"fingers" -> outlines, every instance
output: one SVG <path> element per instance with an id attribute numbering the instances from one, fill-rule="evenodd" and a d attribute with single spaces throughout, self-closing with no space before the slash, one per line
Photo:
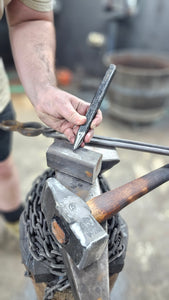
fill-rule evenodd
<path id="1" fill-rule="evenodd" d="M 70 128 L 68 128 L 63 132 L 64 134 L 70 142 L 72 144 L 74 144 L 75 138 L 75 136 L 73 132 L 73 129 L 69 127 Z"/>
<path id="2" fill-rule="evenodd" d="M 74 101 L 72 103 L 72 98 L 67 99 L 67 102 L 62 105 L 59 112 L 62 117 L 63 117 L 69 122 L 77 126 L 78 125 L 83 125 L 86 121 L 86 117 L 84 112 L 87 110 L 87 107 L 84 106 L 83 101 L 75 97 Z M 71 97 L 73 97 L 72 95 Z"/>
<path id="3" fill-rule="evenodd" d="M 85 123 L 86 121 L 85 112 L 86 108 L 87 110 L 88 104 L 86 106 L 84 101 L 64 91 L 54 87 L 51 87 L 47 89 L 46 93 L 44 93 L 43 97 L 36 105 L 36 110 L 46 114 L 47 115 L 57 119 L 64 119 L 68 122 L 75 125 L 81 125 Z"/>
<path id="4" fill-rule="evenodd" d="M 68 122 L 64 119 L 59 119 L 49 115 L 41 112 L 37 112 L 38 117 L 40 118 L 42 122 L 46 124 L 48 126 L 59 132 L 64 134 L 71 143 L 73 143 L 75 139 L 75 135 L 73 131 L 73 126 L 75 125 Z"/>
<path id="5" fill-rule="evenodd" d="M 88 103 L 87 103 L 80 99 L 66 92 L 59 90 L 58 94 L 56 95 L 58 96 L 56 102 L 57 100 L 57 106 L 56 111 L 57 115 L 58 113 L 70 123 L 74 124 L 75 125 L 83 125 L 86 121 L 86 117 L 85 117 L 88 106 Z"/>
<path id="6" fill-rule="evenodd" d="M 94 130 L 92 129 L 90 129 L 86 135 L 84 139 L 84 143 L 89 143 L 94 134 Z"/>
<path id="7" fill-rule="evenodd" d="M 73 124 L 78 125 L 83 125 L 86 121 L 86 117 L 82 115 L 81 115 L 76 111 L 74 109 L 70 109 L 69 111 L 64 113 L 63 115 L 67 121 Z"/>
<path id="8" fill-rule="evenodd" d="M 43 103 L 35 108 L 40 119 L 48 126 L 64 134 L 73 145 L 74 142 L 80 125 L 85 124 L 86 120 L 86 114 L 90 104 L 64 91 L 58 89 L 54 88 L 50 88 L 50 92 L 45 95 Z M 102 119 L 102 114 L 99 109 L 97 113 L 91 124 L 91 128 L 85 137 L 84 141 L 81 146 L 84 147 L 85 143 L 89 143 L 94 134 L 94 129 L 101 123 Z"/>
<path id="9" fill-rule="evenodd" d="M 88 109 L 90 105 L 89 103 L 82 100 L 82 99 L 77 98 L 76 97 L 72 103 L 73 106 L 77 112 L 81 115 L 86 115 Z"/>
<path id="10" fill-rule="evenodd" d="M 101 110 L 98 110 L 98 111 L 95 118 L 94 119 L 91 124 L 91 129 L 94 129 L 99 126 L 102 121 L 102 114 Z"/>

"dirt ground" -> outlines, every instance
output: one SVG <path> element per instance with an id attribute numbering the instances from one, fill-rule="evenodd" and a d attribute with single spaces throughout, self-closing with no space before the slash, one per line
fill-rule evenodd
<path id="1" fill-rule="evenodd" d="M 129 232 L 129 239 L 125 266 L 123 270 L 120 274 L 111 295 L 111 299 L 118 300 L 165 300 L 169 299 L 169 287 L 168 283 L 169 273 L 169 238 L 168 234 L 169 222 L 169 202 L 168 198 L 169 190 L 169 184 L 166 183 L 160 187 L 124 209 L 121 213 L 122 217 L 126 220 Z M 5 300 L 32 300 L 36 299 L 34 290 L 29 279 L 24 276 L 25 269 L 21 262 L 19 247 L 18 242 L 7 232 L 4 222 L 0 218 L 0 299 Z M 47 167 L 45 158 L 46 150 L 54 140 L 41 136 L 30 138 L 14 133 L 13 155 L 17 165 L 21 184 L 21 191 L 23 202 L 25 201 L 25 197 L 31 186 L 33 180 Z M 123 123 L 109 115 L 107 111 L 103 109 L 104 117 L 103 121 L 100 127 L 96 130 L 96 134 L 107 136 L 136 140 L 164 145 L 168 146 L 169 118 L 169 112 L 162 119 L 148 126 L 133 126 Z M 145 174 L 150 171 L 167 163 L 169 157 L 127 150 L 117 149 L 118 154 L 121 162 L 105 174 L 111 188 L 114 188 Z M 17 114 L 18 121 L 25 121 L 38 120 L 32 107 L 24 94 L 13 96 L 13 101 Z"/>

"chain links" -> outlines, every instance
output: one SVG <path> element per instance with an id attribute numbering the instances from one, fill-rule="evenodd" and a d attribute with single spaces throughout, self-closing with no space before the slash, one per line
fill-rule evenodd
<path id="1" fill-rule="evenodd" d="M 55 177 L 55 171 L 48 168 L 43 174 L 36 178 L 32 185 L 32 187 L 26 198 L 26 202 L 24 214 L 24 221 L 28 238 L 29 250 L 32 256 L 35 260 L 41 262 L 42 260 L 44 264 L 49 267 L 50 273 L 56 275 L 56 280 L 49 283 L 45 289 L 45 293 L 44 300 L 48 300 L 53 298 L 56 291 L 63 291 L 70 287 L 63 260 L 58 246 L 54 240 L 48 229 L 47 222 L 41 208 L 40 198 L 42 190 L 46 180 L 50 177 Z M 125 250 L 125 246 L 123 242 L 122 234 L 118 218 L 118 215 L 111 218 L 108 222 L 109 246 L 108 244 L 109 252 L 109 264 L 117 258 L 121 256 Z M 102 187 L 105 191 L 108 188 L 106 182 L 103 188 L 104 182 L 102 177 Z"/>
<path id="2" fill-rule="evenodd" d="M 50 137 L 50 134 L 55 134 L 55 138 L 56 137 L 58 136 L 56 135 L 63 136 L 55 130 L 44 125 L 38 122 L 20 122 L 16 120 L 5 120 L 0 123 L 0 129 L 6 131 L 15 131 L 25 136 L 37 136 L 41 134 L 45 135 L 46 137 Z"/>

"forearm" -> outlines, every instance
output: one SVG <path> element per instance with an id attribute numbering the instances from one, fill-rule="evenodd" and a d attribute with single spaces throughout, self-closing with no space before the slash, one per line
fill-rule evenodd
<path id="1" fill-rule="evenodd" d="M 65 134 L 69 140 L 73 143 L 79 126 L 85 123 L 87 117 L 85 117 L 89 104 L 78 98 L 57 88 L 56 86 L 55 69 L 55 50 L 56 46 L 55 37 L 55 32 L 53 24 L 53 11 L 43 12 L 35 11 L 22 3 L 18 0 L 12 0 L 8 5 L 6 10 L 9 30 L 12 50 L 14 59 L 18 73 L 27 95 L 34 106 L 38 116 L 48 126 Z M 100 110 L 92 123 L 92 128 L 93 128 L 99 125 L 102 118 Z M 85 138 L 85 142 L 88 143 L 93 135 L 93 130 L 90 130 Z"/>
<path id="2" fill-rule="evenodd" d="M 12 26 L 9 25 L 10 38 L 13 55 L 18 73 L 25 90 L 33 105 L 37 106 L 44 89 L 48 86 L 56 86 L 55 69 L 55 32 L 54 27 L 52 22 L 45 20 L 34 20 L 32 21 L 28 21 Z"/>

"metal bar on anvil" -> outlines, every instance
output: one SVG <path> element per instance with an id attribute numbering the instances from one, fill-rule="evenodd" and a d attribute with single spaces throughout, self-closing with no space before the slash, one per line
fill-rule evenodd
<path id="1" fill-rule="evenodd" d="M 49 148 L 47 152 L 47 163 L 49 167 L 63 173 L 82 180 L 91 184 L 95 181 L 100 171 L 102 162 L 102 154 L 97 153 L 90 150 L 84 149 L 81 151 L 83 149 L 79 149 L 75 152 L 72 151 L 72 146 L 68 141 L 62 140 L 58 140 L 57 142 L 55 141 Z"/>
<path id="2" fill-rule="evenodd" d="M 146 143 L 139 142 L 127 140 L 119 139 L 108 138 L 96 136 L 92 138 L 92 139 L 88 145 L 89 146 L 94 146 L 110 148 L 114 147 L 116 148 L 120 148 L 137 151 L 146 152 L 157 154 L 166 155 L 168 156 L 169 154 L 169 147 L 158 145 Z"/>
<path id="3" fill-rule="evenodd" d="M 120 148 L 130 150 L 145 152 L 169 156 L 169 147 L 161 145 L 154 144 L 141 142 L 129 140 L 125 139 L 111 138 L 95 135 L 91 140 L 89 144 L 87 144 L 88 147 L 93 146 L 103 147 L 108 148 Z M 45 136 L 54 138 L 58 140 L 67 140 L 65 136 L 64 135 L 51 130 L 47 131 L 49 132 L 44 133 Z"/>

